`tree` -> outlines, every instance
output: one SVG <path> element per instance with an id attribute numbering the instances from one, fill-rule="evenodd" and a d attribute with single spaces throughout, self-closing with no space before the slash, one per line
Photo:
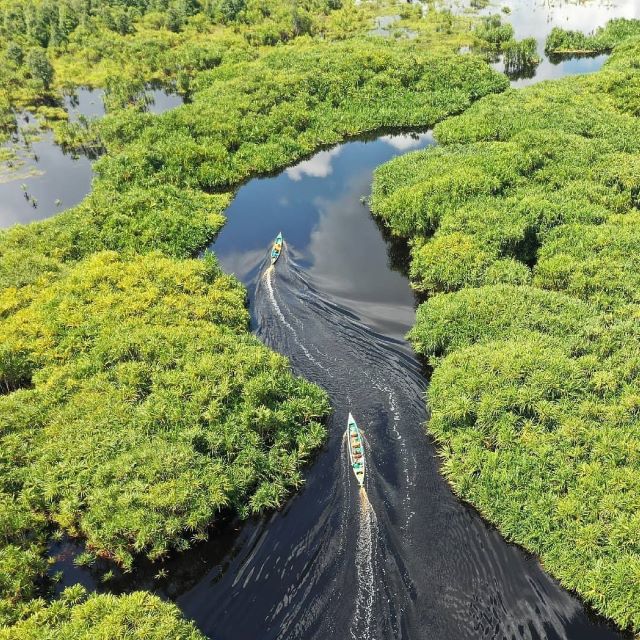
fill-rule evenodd
<path id="1" fill-rule="evenodd" d="M 225 23 L 233 22 L 239 13 L 245 9 L 246 5 L 246 0 L 221 0 L 219 7 L 219 9 Z"/>
<path id="2" fill-rule="evenodd" d="M 115 22 L 115 30 L 121 35 L 127 35 L 133 33 L 134 29 L 130 14 L 124 9 L 120 9 L 122 10 L 116 11 L 114 18 Z"/>
<path id="3" fill-rule="evenodd" d="M 42 82 L 44 88 L 48 90 L 50 87 L 54 77 L 54 70 L 44 50 L 40 48 L 35 48 L 30 50 L 27 59 L 27 64 L 30 73 L 33 78 Z"/>
<path id="4" fill-rule="evenodd" d="M 179 32 L 183 25 L 185 17 L 183 13 L 177 8 L 172 6 L 167 10 L 166 17 L 166 28 L 171 31 L 175 32 Z"/>

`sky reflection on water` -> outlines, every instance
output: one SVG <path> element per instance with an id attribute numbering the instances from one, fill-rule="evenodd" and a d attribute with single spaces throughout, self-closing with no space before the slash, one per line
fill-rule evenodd
<path id="1" fill-rule="evenodd" d="M 234 273 L 245 282 L 253 280 L 264 258 L 266 249 L 279 230 L 283 232 L 287 250 L 293 252 L 299 264 L 308 267 L 312 285 L 328 293 L 369 325 L 399 337 L 403 335 L 414 321 L 414 297 L 403 276 L 389 267 L 388 247 L 362 199 L 369 196 L 373 169 L 402 152 L 425 147 L 434 143 L 431 133 L 386 135 L 372 142 L 352 142 L 323 151 L 274 177 L 251 181 L 241 189 L 227 211 L 228 220 L 216 242 L 212 246 L 224 269 Z"/>

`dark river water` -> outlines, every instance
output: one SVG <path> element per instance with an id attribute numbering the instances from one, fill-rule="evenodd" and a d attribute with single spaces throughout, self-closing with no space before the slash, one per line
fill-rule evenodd
<path id="1" fill-rule="evenodd" d="M 374 168 L 410 147 L 432 144 L 431 136 L 387 136 L 371 142 L 352 142 L 321 153 L 274 178 L 255 180 L 243 187 L 228 211 L 229 221 L 213 246 L 225 270 L 235 272 L 248 287 L 255 332 L 267 345 L 290 357 L 295 372 L 323 386 L 330 394 L 334 411 L 329 423 L 329 442 L 309 471 L 305 488 L 281 511 L 251 525 L 222 564 L 216 563 L 176 601 L 206 634 L 221 640 L 267 638 L 431 638 L 456 640 L 478 638 L 615 638 L 617 633 L 590 618 L 580 603 L 545 574 L 535 559 L 507 543 L 475 513 L 454 497 L 440 475 L 436 452 L 423 431 L 427 416 L 424 399 L 427 382 L 403 335 L 413 323 L 414 301 L 407 280 L 400 270 L 403 252 L 386 243 L 361 198 L 368 195 Z M 360 493 L 347 463 L 343 435 L 350 410 L 365 433 L 368 468 L 365 494 Z M 285 235 L 285 249 L 274 269 L 268 269 L 265 248 L 280 229 Z"/>
<path id="2" fill-rule="evenodd" d="M 306 470 L 306 484 L 281 510 L 244 523 L 228 522 L 213 532 L 211 541 L 168 560 L 161 569 L 142 563 L 133 577 L 115 577 L 108 589 L 118 592 L 145 587 L 177 602 L 185 615 L 214 640 L 325 639 L 384 640 L 394 638 L 443 640 L 502 639 L 609 639 L 623 636 L 587 611 L 581 603 L 545 573 L 536 558 L 509 544 L 470 507 L 456 499 L 439 473 L 438 452 L 425 434 L 427 378 L 403 336 L 414 322 L 415 301 L 404 272 L 406 249 L 385 239 L 365 204 L 375 167 L 397 155 L 433 144 L 431 134 L 381 135 L 369 141 L 353 141 L 319 153 L 275 177 L 252 180 L 241 188 L 227 212 L 228 222 L 212 246 L 225 270 L 235 273 L 248 287 L 254 332 L 265 344 L 290 358 L 294 371 L 328 390 L 334 411 L 328 422 L 328 443 Z M 571 3 L 507 1 L 518 37 L 534 35 L 541 43 L 553 24 L 589 30 L 615 16 L 640 17 L 640 9 L 632 1 Z M 73 160 L 74 171 L 59 154 L 27 188 L 35 193 L 37 179 L 42 180 L 39 201 L 62 201 L 58 208 L 70 206 L 88 192 L 91 173 L 89 160 Z M 359 491 L 347 462 L 344 435 L 349 410 L 365 434 L 367 461 L 366 492 Z M 78 582 L 102 591 L 94 571 L 73 566 L 76 545 L 64 541 L 51 549 L 59 559 L 52 569 L 65 571 L 61 586 Z M 605 58 L 552 63 L 546 59 L 538 68 L 535 80 L 597 70 Z M 45 208 L 29 213 L 6 197 L 7 183 L 0 184 L 1 224 L 43 217 Z M 267 268 L 270 243 L 279 230 L 284 234 L 285 248 L 274 269 Z M 100 115 L 95 95 L 81 94 L 76 111 Z"/>

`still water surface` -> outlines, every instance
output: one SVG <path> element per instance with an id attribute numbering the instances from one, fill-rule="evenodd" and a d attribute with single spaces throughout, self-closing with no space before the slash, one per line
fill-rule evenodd
<path id="1" fill-rule="evenodd" d="M 81 154 L 68 153 L 55 143 L 51 131 L 45 131 L 35 135 L 28 132 L 35 124 L 35 120 L 26 113 L 18 121 L 18 133 L 12 145 L 18 151 L 16 159 L 20 166 L 13 170 L 0 162 L 0 228 L 47 218 L 79 203 L 90 191 L 93 174 L 91 159 Z M 71 122 L 77 121 L 80 115 L 88 118 L 101 117 L 105 113 L 102 98 L 103 91 L 80 88 L 73 98 L 67 96 L 64 102 Z M 161 89 L 147 91 L 152 101 L 147 108 L 154 113 L 160 113 L 183 103 L 181 97 Z"/>
<path id="2" fill-rule="evenodd" d="M 640 3 L 636 0 L 584 0 L 576 1 L 554 0 L 497 0 L 478 13 L 486 15 L 499 13 L 504 21 L 512 24 L 514 28 L 514 37 L 518 40 L 531 37 L 536 39 L 541 62 L 536 68 L 512 78 L 512 87 L 520 88 L 545 80 L 557 79 L 569 75 L 592 73 L 600 69 L 607 59 L 606 55 L 588 56 L 552 61 L 544 54 L 545 41 L 553 27 L 582 31 L 588 33 L 604 25 L 613 18 L 640 18 Z M 468 12 L 470 0 L 454 0 L 444 3 L 457 13 Z M 498 62 L 495 67 L 502 71 L 504 66 Z M 502 11 L 503 6 L 509 9 L 507 13 Z"/>

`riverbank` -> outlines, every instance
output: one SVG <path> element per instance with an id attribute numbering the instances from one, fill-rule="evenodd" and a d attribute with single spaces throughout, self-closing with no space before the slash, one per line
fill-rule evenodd
<path id="1" fill-rule="evenodd" d="M 428 399 L 432 412 L 429 428 L 441 447 L 445 473 L 460 496 L 472 503 L 508 537 L 539 555 L 546 569 L 623 628 L 640 631 L 640 554 L 637 515 L 640 504 L 638 457 L 640 434 L 635 406 L 638 381 L 634 367 L 639 349 L 634 323 L 638 299 L 636 180 L 632 168 L 637 163 L 640 131 L 637 122 L 636 72 L 637 40 L 618 43 L 603 70 L 590 76 L 566 79 L 483 99 L 466 112 L 435 127 L 439 147 L 395 160 L 376 171 L 372 208 L 396 234 L 412 239 L 411 277 L 416 288 L 427 296 L 410 336 L 416 349 L 435 366 Z"/>

